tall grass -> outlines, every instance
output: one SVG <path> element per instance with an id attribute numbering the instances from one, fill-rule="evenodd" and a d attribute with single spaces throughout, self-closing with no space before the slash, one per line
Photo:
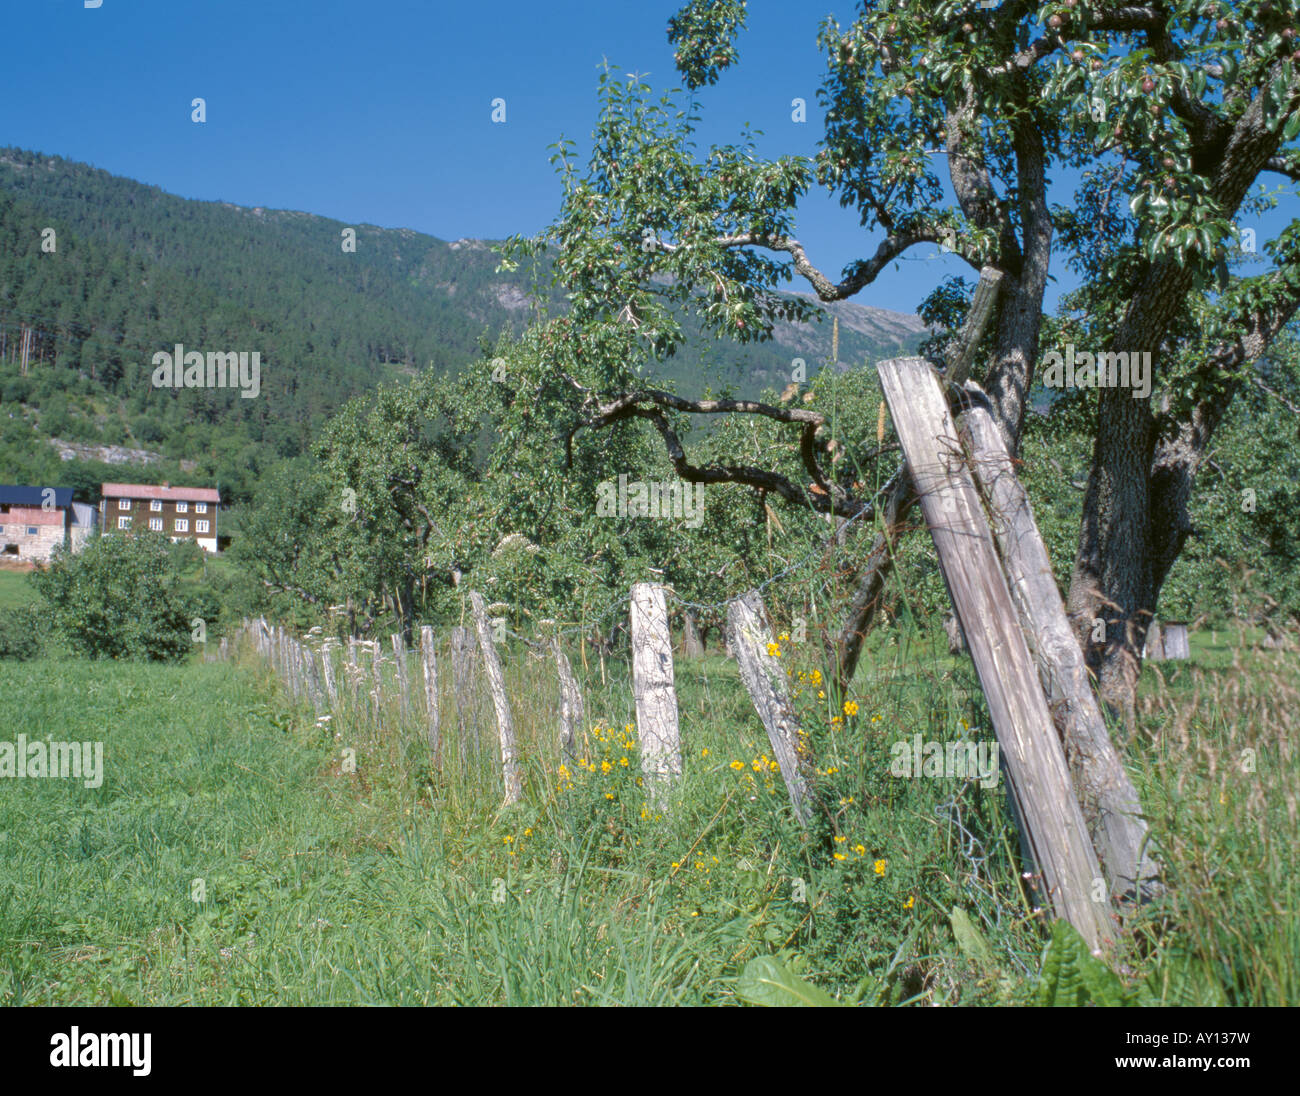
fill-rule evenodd
<path id="1" fill-rule="evenodd" d="M 492 712 L 481 692 L 458 718 L 447 654 L 440 659 L 442 764 L 430 755 L 416 664 L 408 712 L 396 701 L 390 652 L 379 707 L 371 699 L 368 660 L 354 702 L 348 681 L 329 720 L 292 700 L 246 647 L 233 662 L 146 667 L 50 660 L 0 667 L 4 695 L 23 696 L 27 735 L 105 740 L 106 781 L 98 790 L 59 780 L 0 780 L 0 999 L 6 1003 L 652 1004 L 728 1002 L 746 960 L 773 952 L 796 958 L 805 977 L 842 996 L 872 977 L 878 1003 L 1009 1003 L 1029 1000 L 1045 934 L 1019 882 L 1016 833 L 1006 814 L 1005 790 L 954 779 L 900 779 L 889 775 L 890 745 L 918 733 L 928 740 L 991 736 L 973 673 L 927 635 L 874 637 L 854 689 L 855 714 L 830 708 L 811 649 L 781 641 L 814 757 L 818 813 L 806 833 L 792 819 L 770 748 L 731 663 L 716 655 L 676 663 L 685 773 L 663 810 L 651 806 L 639 781 L 633 702 L 626 661 L 573 658 L 587 708 L 580 762 L 560 769 L 557 684 L 552 663 L 512 644 L 503 653 L 526 781 L 524 801 L 505 809 Z M 1143 716 L 1127 751 L 1174 883 L 1168 902 L 1138 915 L 1121 961 L 1130 978 L 1164 977 L 1169 996 L 1248 1003 L 1294 1001 L 1300 954 L 1294 911 L 1296 757 L 1287 711 L 1295 699 L 1296 654 L 1276 651 L 1222 669 L 1176 668 L 1143 680 Z M 969 957 L 954 940 L 948 913 L 963 908 L 988 940 L 990 955 Z M 1237 772 L 1246 748 L 1258 753 L 1255 774 Z"/>

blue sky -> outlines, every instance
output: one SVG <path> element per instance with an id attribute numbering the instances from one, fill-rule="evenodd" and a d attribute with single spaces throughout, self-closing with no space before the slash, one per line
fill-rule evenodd
<path id="1" fill-rule="evenodd" d="M 412 228 L 446 239 L 534 232 L 553 219 L 560 192 L 547 147 L 563 134 L 584 145 L 595 121 L 597 72 L 604 59 L 660 88 L 678 85 L 665 28 L 681 0 L 529 0 L 453 4 L 432 0 L 107 0 L 91 11 L 79 0 L 5 0 L 0 33 L 7 46 L 0 70 L 0 142 L 80 160 L 186 197 L 308 211 L 348 222 Z M 700 95 L 703 106 L 702 142 L 734 140 L 745 122 L 764 131 L 760 152 L 813 154 L 822 128 L 815 97 L 825 65 L 816 47 L 817 25 L 830 12 L 846 24 L 855 6 L 847 0 L 751 0 L 749 25 L 739 41 L 741 64 Z M 800 209 L 799 234 L 815 264 L 831 274 L 874 249 L 877 240 L 821 191 Z M 966 273 L 964 263 L 923 250 L 855 298 L 860 303 L 910 312 L 946 273 Z M 797 96 L 808 101 L 808 123 L 792 123 L 790 103 Z M 191 122 L 191 99 L 206 99 L 206 125 Z M 492 124 L 491 102 L 506 99 L 507 122 Z"/>

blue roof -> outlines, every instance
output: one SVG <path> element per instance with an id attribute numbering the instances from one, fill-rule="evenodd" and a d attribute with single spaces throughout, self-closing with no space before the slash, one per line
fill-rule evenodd
<path id="1" fill-rule="evenodd" d="M 71 504 L 73 489 L 69 487 L 60 487 L 48 488 L 40 486 L 12 485 L 0 484 L 0 505 L 12 505 L 42 507 L 46 498 L 45 491 L 53 490 L 53 505 L 57 508 L 66 508 Z"/>

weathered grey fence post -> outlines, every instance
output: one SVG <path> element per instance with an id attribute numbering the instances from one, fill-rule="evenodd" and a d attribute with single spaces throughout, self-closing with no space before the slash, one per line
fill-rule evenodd
<path id="1" fill-rule="evenodd" d="M 301 677 L 300 652 L 298 641 L 287 631 L 285 636 L 287 670 L 292 694 L 295 699 L 300 698 L 303 688 Z"/>
<path id="2" fill-rule="evenodd" d="M 682 772 L 677 700 L 675 695 L 673 658 L 663 586 L 650 583 L 638 583 L 631 588 L 630 611 L 633 679 L 639 744 L 643 771 L 650 800 L 661 808 L 666 802 L 668 787 Z"/>
<path id="3" fill-rule="evenodd" d="M 320 650 L 321 667 L 326 691 L 331 709 L 336 708 L 338 703 L 338 692 L 333 663 L 333 651 L 336 641 L 331 637 L 324 641 Z"/>
<path id="4" fill-rule="evenodd" d="M 522 798 L 522 779 L 518 759 L 510 707 L 505 688 L 503 672 L 494 641 L 483 598 L 477 591 L 471 591 L 470 600 L 481 652 L 496 715 L 506 804 L 510 805 Z"/>
<path id="5" fill-rule="evenodd" d="M 310 642 L 301 644 L 301 653 L 303 662 L 304 676 L 310 701 L 315 711 L 319 714 L 325 707 L 324 691 L 321 684 L 320 673 L 315 651 Z"/>
<path id="6" fill-rule="evenodd" d="M 704 653 L 703 645 L 699 633 L 695 611 L 688 608 L 683 610 L 683 652 L 685 657 L 693 659 L 702 657 Z"/>
<path id="7" fill-rule="evenodd" d="M 971 469 L 987 505 L 1004 573 L 1070 768 L 1074 787 L 1113 898 L 1152 897 L 1157 890 L 1158 865 L 1147 851 L 1148 832 L 1138 795 L 1113 745 L 1100 708 L 1090 686 L 1086 663 L 1069 622 L 1050 562 L 1024 489 L 1016 475 L 1006 445 L 988 410 L 984 394 L 974 383 L 967 384 L 973 400 L 960 419 L 970 446 Z"/>
<path id="8" fill-rule="evenodd" d="M 405 643 L 401 633 L 391 634 L 390 640 L 393 650 L 396 667 L 396 679 L 400 696 L 401 709 L 404 717 L 408 714 L 410 706 L 409 699 L 409 679 L 408 675 Z"/>
<path id="9" fill-rule="evenodd" d="M 728 603 L 728 624 L 742 680 L 764 726 L 787 788 L 796 817 L 805 827 L 812 817 L 812 805 L 798 739 L 800 728 L 792 706 L 785 674 L 778 659 L 768 651 L 774 642 L 761 597 L 757 591 L 752 590 Z"/>
<path id="10" fill-rule="evenodd" d="M 552 636 L 551 645 L 556 664 L 560 687 L 561 714 L 560 741 L 561 754 L 566 764 L 572 764 L 577 758 L 577 738 L 584 719 L 584 707 L 581 694 L 570 664 L 562 649 L 558 636 Z"/>
<path id="11" fill-rule="evenodd" d="M 373 708 L 375 725 L 379 724 L 382 712 L 382 646 L 378 639 L 371 641 L 372 665 L 372 676 L 374 703 Z"/>
<path id="12" fill-rule="evenodd" d="M 471 732 L 474 751 L 479 753 L 481 746 L 478 725 L 478 710 L 474 689 L 474 655 L 476 644 L 473 633 L 465 627 L 455 626 L 451 634 L 451 646 L 454 696 L 456 701 L 460 755 L 463 759 L 467 755 Z"/>
<path id="13" fill-rule="evenodd" d="M 970 471 L 966 468 L 957 432 L 936 373 L 923 358 L 902 358 L 880 362 L 877 371 L 937 553 L 941 569 L 958 615 L 988 704 L 1009 777 L 1010 788 L 1055 913 L 1075 926 L 1092 951 L 1109 946 L 1114 935 L 1109 902 L 1093 900 L 1097 882 L 1105 882 L 1072 786 L 1067 763 L 1018 619 Z"/>
<path id="14" fill-rule="evenodd" d="M 441 766 L 440 712 L 438 691 L 435 641 L 432 627 L 424 624 L 421 628 L 421 653 L 427 720 L 427 737 L 430 749 L 436 765 Z"/>
<path id="15" fill-rule="evenodd" d="M 348 680 L 351 697 L 351 704 L 354 714 L 359 713 L 360 703 L 360 681 L 362 673 L 359 663 L 358 646 L 359 642 L 358 637 L 350 635 L 348 639 L 345 668 L 345 672 Z"/>

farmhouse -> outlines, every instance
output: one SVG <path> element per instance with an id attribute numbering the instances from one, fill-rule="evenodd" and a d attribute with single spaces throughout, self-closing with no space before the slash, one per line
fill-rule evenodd
<path id="1" fill-rule="evenodd" d="M 55 547 L 60 546 L 78 552 L 96 525 L 97 518 L 94 506 L 72 502 L 72 488 L 13 485 L 0 485 L 0 557 L 28 562 L 48 562 Z"/>
<path id="2" fill-rule="evenodd" d="M 102 487 L 103 503 L 103 528 L 105 532 L 131 532 L 137 529 L 147 529 L 165 534 L 173 541 L 193 540 L 206 551 L 216 553 L 218 545 L 217 533 L 220 493 L 214 488 L 173 487 L 168 484 L 157 485 L 105 483 Z"/>

